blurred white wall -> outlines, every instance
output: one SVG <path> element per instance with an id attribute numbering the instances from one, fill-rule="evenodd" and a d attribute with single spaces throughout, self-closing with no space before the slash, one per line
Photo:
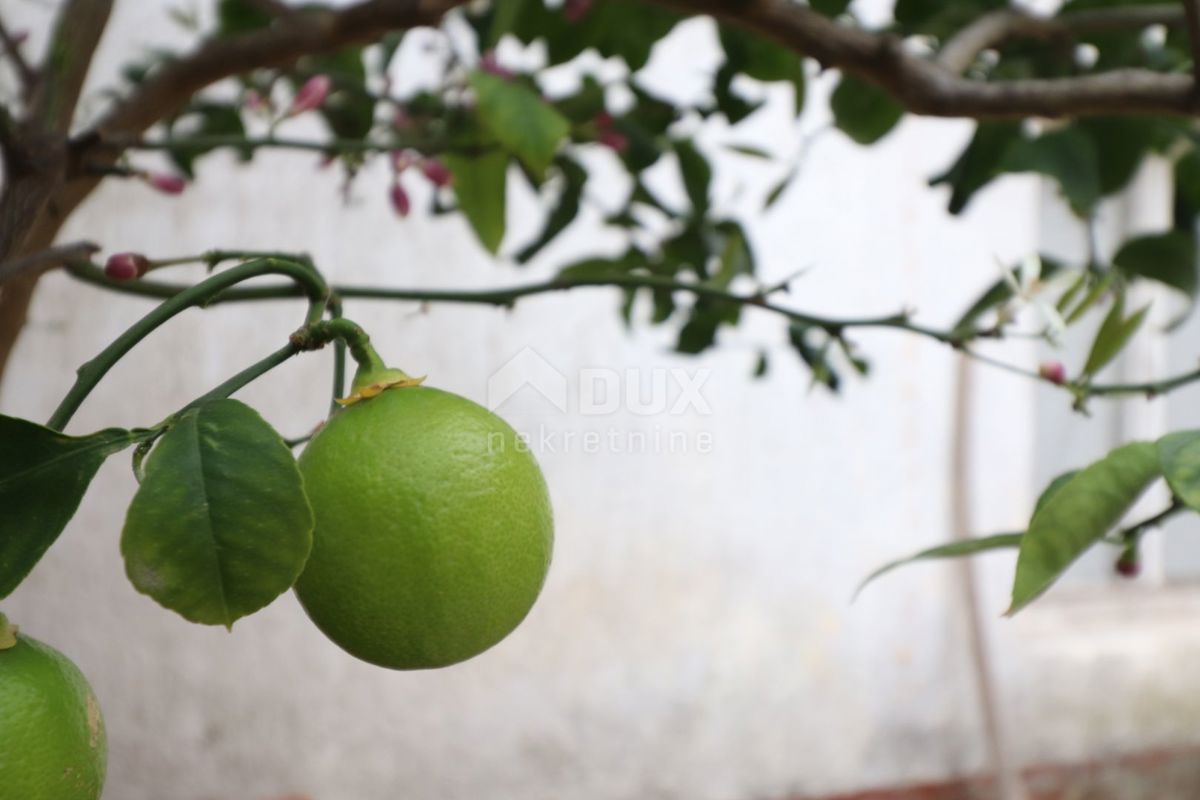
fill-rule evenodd
<path id="1" fill-rule="evenodd" d="M 71 654 L 92 680 L 105 710 L 112 745 L 108 797 L 123 800 L 254 800 L 300 791 L 317 800 L 663 799 L 716 800 L 805 794 L 929 778 L 981 769 L 985 752 L 957 585 L 944 565 L 900 571 L 849 604 L 856 583 L 881 561 L 946 539 L 954 355 L 943 347 L 890 331 L 855 335 L 874 365 L 869 380 L 848 379 L 841 398 L 810 390 L 779 319 L 758 315 L 700 359 L 672 355 L 673 332 L 620 325 L 615 292 L 597 290 L 523 300 L 515 309 L 348 302 L 346 314 L 368 327 L 386 358 L 440 386 L 484 403 L 489 375 L 529 347 L 575 384 L 582 370 L 601 367 L 651 383 L 656 369 L 707 370 L 701 393 L 712 413 L 581 415 L 573 388 L 564 415 L 531 389 L 521 390 L 499 409 L 517 429 L 552 437 L 538 452 L 558 515 L 555 560 L 543 598 L 516 634 L 474 661 L 434 673 L 391 673 L 357 662 L 323 639 L 289 594 L 228 632 L 191 625 L 136 593 L 124 578 L 117 540 L 134 483 L 125 455 L 107 463 L 62 539 L 3 608 L 23 629 Z M 913 308 L 929 324 L 947 324 L 1009 262 L 1036 248 L 1040 239 L 1037 182 L 1008 178 L 981 196 L 962 219 L 944 215 L 945 195 L 924 185 L 958 153 L 970 124 L 909 119 L 879 147 L 862 150 L 833 132 L 816 138 L 797 183 L 768 215 L 748 205 L 778 173 L 735 155 L 721 157 L 716 192 L 721 206 L 743 213 L 753 231 L 765 283 L 808 267 L 787 302 L 821 313 L 852 316 Z M 318 171 L 312 157 L 272 154 L 241 170 L 222 156 L 203 162 L 200 180 L 177 200 L 116 180 L 94 196 L 62 236 L 162 256 L 227 246 L 307 250 L 335 281 L 417 287 L 479 287 L 533 279 L 597 243 L 586 223 L 535 267 L 522 270 L 484 258 L 460 220 L 394 217 L 386 201 L 387 174 L 369 169 L 344 205 L 335 173 Z M 1141 674 L 1098 667 L 1086 642 L 1064 656 L 1053 609 L 996 625 L 1006 703 L 1025 697 L 1019 752 L 1026 760 L 1183 735 L 1164 713 L 1121 716 L 1123 691 L 1173 689 L 1196 704 L 1195 679 L 1158 666 L 1147 638 Z M 106 379 L 71 425 L 72 431 L 151 423 L 275 347 L 299 323 L 300 307 L 286 304 L 189 312 L 142 345 Z M 108 296 L 57 275 L 46 278 L 0 397 L 2 412 L 43 421 L 73 380 L 73 369 L 149 308 L 144 302 Z M 1001 372 L 980 370 L 976 382 L 973 498 L 976 533 L 1020 528 L 1032 504 L 1035 387 Z M 296 359 L 240 394 L 288 436 L 309 430 L 327 407 L 329 354 Z M 93 84 L 101 87 L 139 46 L 182 38 L 158 13 L 120 3 Z M 821 79 L 798 126 L 776 102 L 743 134 L 714 133 L 705 143 L 758 142 L 785 154 L 828 122 Z M 660 50 L 656 85 L 684 91 L 715 54 L 711 28 L 699 21 Z M 585 433 L 711 436 L 711 453 L 585 451 L 578 438 Z M 985 614 L 1000 615 L 1012 560 L 985 560 Z M 760 344 L 773 355 L 767 379 L 749 379 Z M 1121 729 L 1096 730 L 1098 707 L 1121 718 Z M 616 185 L 590 190 L 601 205 L 620 196 Z M 1016 342 L 1004 354 L 1027 363 L 1033 350 Z M 1113 653 L 1127 652 L 1130 635 L 1109 639 Z M 514 190 L 516 217 L 530 201 Z M 534 226 L 522 221 L 508 244 Z"/>

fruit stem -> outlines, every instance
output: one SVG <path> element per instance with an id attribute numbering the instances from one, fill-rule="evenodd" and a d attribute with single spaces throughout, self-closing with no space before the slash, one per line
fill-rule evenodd
<path id="1" fill-rule="evenodd" d="M 0 651 L 13 648 L 17 643 L 18 626 L 11 624 L 3 613 L 0 613 Z"/>
<path id="2" fill-rule="evenodd" d="M 337 342 L 344 345 L 358 366 L 351 386 L 352 392 L 358 393 L 366 387 L 402 384 L 409 385 L 419 383 L 421 379 L 413 379 L 404 371 L 388 367 L 371 344 L 369 336 L 362 327 L 350 320 L 342 317 L 335 318 L 308 324 L 294 333 L 289 341 L 300 350 L 316 350 L 331 342 Z"/>

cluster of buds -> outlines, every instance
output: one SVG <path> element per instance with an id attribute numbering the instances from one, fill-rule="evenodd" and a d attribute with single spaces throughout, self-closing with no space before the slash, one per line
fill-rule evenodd
<path id="1" fill-rule="evenodd" d="M 449 169 L 440 160 L 423 156 L 411 150 L 401 150 L 392 153 L 393 179 L 389 194 L 392 207 L 400 217 L 407 217 L 411 210 L 411 200 L 401 181 L 401 175 L 411 167 L 417 167 L 424 177 L 437 189 L 447 187 L 452 183 L 453 177 Z"/>
<path id="2" fill-rule="evenodd" d="M 625 135 L 616 129 L 611 115 L 606 112 L 601 112 L 595 116 L 593 121 L 597 131 L 596 141 L 601 144 L 610 148 L 619 153 L 625 152 L 629 146 L 629 140 Z"/>

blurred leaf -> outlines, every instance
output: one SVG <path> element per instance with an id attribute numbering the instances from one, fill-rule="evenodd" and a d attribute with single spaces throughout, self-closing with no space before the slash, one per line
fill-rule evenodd
<path id="1" fill-rule="evenodd" d="M 810 340 L 810 336 L 813 332 L 811 327 L 803 324 L 794 322 L 789 327 L 789 341 L 807 367 L 811 370 L 813 384 L 823 385 L 832 392 L 837 393 L 840 387 L 840 380 L 838 375 L 829 363 L 827 357 L 828 347 L 826 343 L 819 347 L 814 345 Z"/>
<path id="2" fill-rule="evenodd" d="M 1078 470 L 1070 470 L 1055 477 L 1046 487 L 1039 496 L 1035 504 L 1034 515 L 1068 482 L 1080 471 Z"/>
<path id="3" fill-rule="evenodd" d="M 1101 191 L 1099 159 L 1093 139 L 1076 129 L 1068 128 L 1049 132 L 1035 139 L 1018 139 L 1011 144 L 1003 158 L 1002 169 L 1007 172 L 1036 172 L 1056 180 L 1064 196 L 1077 214 L 1084 216 L 1089 213 L 1099 199 Z"/>
<path id="4" fill-rule="evenodd" d="M 732 221 L 725 221 L 715 226 L 715 231 L 723 237 L 724 241 L 719 257 L 717 273 L 706 282 L 710 285 L 726 289 L 737 275 L 753 275 L 755 271 L 755 257 L 746 233 L 739 223 Z"/>
<path id="5" fill-rule="evenodd" d="M 553 104 L 560 114 L 573 123 L 582 124 L 590 122 L 606 110 L 604 87 L 591 74 L 583 76 L 581 85 L 578 91 L 571 95 L 556 99 Z"/>
<path id="6" fill-rule="evenodd" d="M 1118 294 L 1109 312 L 1096 335 L 1083 370 L 1085 375 L 1094 375 L 1115 358 L 1141 325 L 1144 320 L 1149 308 L 1148 304 L 1126 319 L 1123 315 L 1124 303 L 1123 295 Z"/>
<path id="7" fill-rule="evenodd" d="M 1117 275 L 1111 271 L 1102 275 L 1098 280 L 1093 277 L 1088 278 L 1094 281 L 1079 304 L 1067 314 L 1065 321 L 1068 326 L 1075 323 L 1103 297 L 1116 283 Z"/>
<path id="8" fill-rule="evenodd" d="M 1154 280 L 1179 291 L 1190 299 L 1195 299 L 1198 284 L 1196 243 L 1193 235 L 1177 231 L 1141 236 L 1125 241 L 1113 259 L 1115 265 L 1129 274 Z"/>
<path id="9" fill-rule="evenodd" d="M 375 102 L 367 86 L 367 78 L 362 48 L 351 47 L 326 54 L 305 56 L 300 63 L 304 76 L 323 74 L 331 78 L 334 89 L 318 111 L 335 137 L 349 139 L 363 139 L 369 134 L 374 124 Z M 298 80 L 297 85 L 302 84 L 304 80 Z"/>
<path id="10" fill-rule="evenodd" d="M 1108 532 L 1123 516 L 1152 481 L 1160 475 L 1158 450 L 1153 443 L 1137 442 L 1115 449 L 1102 459 L 1088 466 L 1062 485 L 1033 516 L 1029 529 L 1022 539 L 1008 616 L 1014 614 L 1046 591 L 1079 556 Z"/>
<path id="11" fill-rule="evenodd" d="M 850 4 L 851 0 L 810 0 L 810 6 L 818 12 L 827 16 L 835 17 L 845 12 Z"/>
<path id="12" fill-rule="evenodd" d="M 1158 456 L 1164 476 L 1173 494 L 1191 509 L 1200 511 L 1200 431 L 1192 430 L 1166 435 L 1157 441 Z"/>
<path id="13" fill-rule="evenodd" d="M 534 175 L 540 178 L 552 160 L 570 128 L 568 121 L 533 90 L 518 82 L 477 70 L 471 73 L 470 82 L 476 94 L 478 115 L 485 128 L 506 148 L 516 155 Z"/>
<path id="14" fill-rule="evenodd" d="M 476 156 L 446 154 L 442 159 L 453 175 L 453 186 L 460 207 L 485 249 L 494 254 L 498 251 L 504 237 L 506 222 L 506 193 L 508 158 L 506 153 L 495 152 Z"/>
<path id="15" fill-rule="evenodd" d="M 951 186 L 951 195 L 948 208 L 951 214 L 959 214 L 965 209 L 973 195 L 1002 173 L 1001 165 L 1009 147 L 1020 138 L 1020 123 L 1007 121 L 978 123 L 974 135 L 953 165 L 942 174 L 931 179 L 930 186 L 945 184 Z"/>
<path id="16" fill-rule="evenodd" d="M 734 144 L 727 144 L 724 148 L 735 153 L 752 158 L 770 161 L 774 159 L 773 155 L 765 149 L 750 145 Z"/>
<path id="17" fill-rule="evenodd" d="M 190 108 L 170 124 L 173 137 L 186 139 L 190 137 L 221 136 L 244 137 L 245 130 L 239 109 L 232 106 L 204 103 Z M 205 146 L 180 144 L 167 151 L 172 161 L 189 180 L 194 179 L 194 160 L 216 148 Z M 249 161 L 253 155 L 253 149 L 243 146 L 235 149 L 242 161 Z"/>
<path id="18" fill-rule="evenodd" d="M 8 596 L 32 569 L 70 521 L 96 472 L 106 457 L 145 437 L 145 433 L 119 429 L 108 429 L 88 436 L 72 437 L 23 419 L 0 415 L 0 598 Z"/>
<path id="19" fill-rule="evenodd" d="M 273 21 L 271 15 L 259 8 L 253 3 L 246 0 L 220 0 L 217 4 L 217 30 L 219 35 L 227 36 L 245 33 L 264 28 L 269 27 Z"/>
<path id="20" fill-rule="evenodd" d="M 771 188 L 764 199 L 763 210 L 768 210 L 774 206 L 780 199 L 797 176 L 798 170 L 794 168 Z"/>
<path id="21" fill-rule="evenodd" d="M 588 177 L 586 170 L 572 159 L 564 156 L 556 160 L 563 179 L 557 202 L 548 215 L 542 231 L 537 239 L 522 249 L 515 257 L 517 262 L 523 264 L 529 261 L 551 242 L 574 220 L 578 213 L 583 190 Z"/>
<path id="22" fill-rule="evenodd" d="M 756 379 L 764 378 L 769 373 L 769 359 L 766 351 L 760 351 L 758 355 L 752 375 Z"/>
<path id="23" fill-rule="evenodd" d="M 311 548 L 313 519 L 295 460 L 279 435 L 252 409 L 235 400 L 218 400 L 188 411 L 163 435 L 145 463 L 145 476 L 129 508 L 121 540 L 127 574 L 136 589 L 193 622 L 231 626 L 238 619 L 262 608 L 291 587 L 302 571 Z"/>
<path id="24" fill-rule="evenodd" d="M 1091 117 L 1078 120 L 1073 124 L 1092 138 L 1097 154 L 1099 188 L 1102 195 L 1112 194 L 1126 187 L 1147 155 L 1151 152 L 1162 136 L 1157 120 L 1150 118 L 1118 117 Z"/>
<path id="25" fill-rule="evenodd" d="M 856 142 L 862 145 L 874 144 L 894 128 L 904 114 L 903 108 L 885 90 L 851 75 L 843 75 L 831 97 L 830 104 L 836 126 Z"/>
<path id="26" fill-rule="evenodd" d="M 976 324 L 982 316 L 1012 299 L 1013 290 L 1007 281 L 1000 279 L 995 282 L 968 308 L 951 329 L 955 335 L 968 336 L 974 331 Z M 1051 280 L 1066 269 L 1060 262 L 1047 256 L 1040 256 L 1041 264 L 1040 280 L 1044 282 Z"/>
<path id="27" fill-rule="evenodd" d="M 1023 533 L 1003 533 L 989 536 L 959 540 L 929 548 L 914 554 L 887 563 L 877 569 L 865 578 L 856 589 L 854 594 L 855 598 L 871 583 L 880 577 L 900 567 L 923 560 L 953 558 L 966 556 L 998 549 L 1019 548 L 1023 537 Z"/>
<path id="28" fill-rule="evenodd" d="M 794 51 L 766 38 L 729 25 L 719 25 L 719 38 L 727 59 L 717 77 L 723 84 L 722 91 L 731 92 L 732 76 L 742 74 L 759 81 L 768 82 L 786 82 L 792 84 L 795 114 L 799 114 L 804 104 L 806 84 L 802 57 Z"/>
<path id="29" fill-rule="evenodd" d="M 692 206 L 694 216 L 698 218 L 705 216 L 708 210 L 710 201 L 709 196 L 712 173 L 708 160 L 700 153 L 691 140 L 677 140 L 674 144 L 674 149 L 678 159 L 683 183 Z"/>

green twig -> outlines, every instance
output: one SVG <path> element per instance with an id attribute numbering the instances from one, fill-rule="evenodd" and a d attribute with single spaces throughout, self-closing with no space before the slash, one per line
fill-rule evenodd
<path id="1" fill-rule="evenodd" d="M 139 342 L 170 319 L 188 308 L 207 305 L 237 283 L 264 275 L 277 274 L 289 277 L 297 283 L 296 291 L 308 296 L 310 304 L 305 323 L 320 321 L 330 291 L 323 278 L 309 266 L 292 261 L 268 258 L 248 262 L 214 275 L 199 283 L 171 295 L 161 304 L 123 333 L 98 355 L 79 369 L 76 381 L 47 424 L 51 429 L 62 430 L 83 401 L 115 363 Z"/>

